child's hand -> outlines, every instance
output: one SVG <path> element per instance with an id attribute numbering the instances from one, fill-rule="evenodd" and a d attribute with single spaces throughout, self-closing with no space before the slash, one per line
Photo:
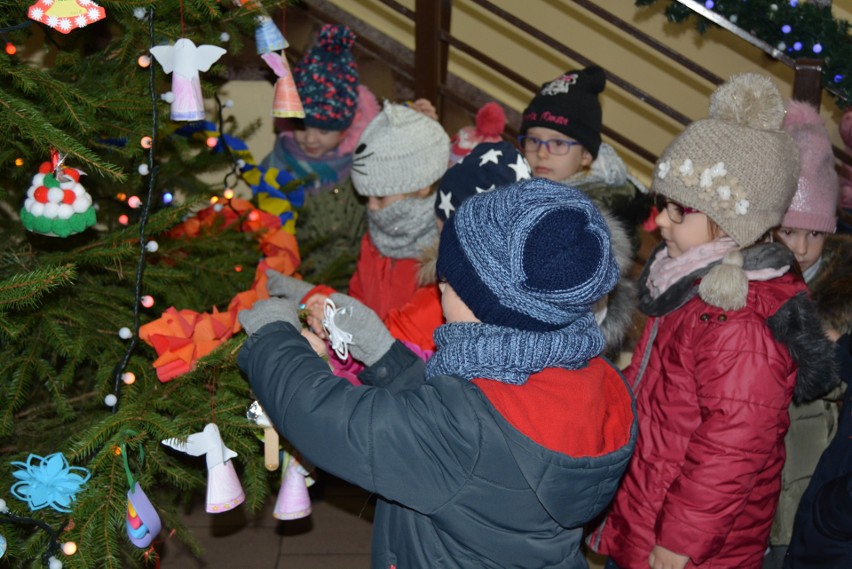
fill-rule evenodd
<path id="1" fill-rule="evenodd" d="M 301 334 L 307 339 L 311 346 L 317 354 L 324 359 L 328 359 L 328 352 L 326 342 L 307 329 L 302 329 Z"/>
<path id="2" fill-rule="evenodd" d="M 327 335 L 324 329 L 322 322 L 324 315 L 324 310 L 325 302 L 328 296 L 323 294 L 314 294 L 305 301 L 305 310 L 307 314 L 306 323 L 310 330 L 321 339 L 327 339 Z"/>
<path id="3" fill-rule="evenodd" d="M 826 328 L 825 333 L 826 337 L 832 342 L 836 343 L 840 339 L 841 335 L 839 331 L 833 328 Z"/>
<path id="4" fill-rule="evenodd" d="M 422 98 L 418 99 L 411 103 L 411 108 L 432 119 L 437 121 L 438 117 L 436 109 L 432 103 L 428 99 Z"/>
<path id="5" fill-rule="evenodd" d="M 675 553 L 659 545 L 655 545 L 649 557 L 649 567 L 652 569 L 683 569 L 689 561 L 689 557 Z"/>

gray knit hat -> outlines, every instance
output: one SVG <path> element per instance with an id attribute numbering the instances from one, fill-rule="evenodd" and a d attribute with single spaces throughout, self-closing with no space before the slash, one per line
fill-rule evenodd
<path id="1" fill-rule="evenodd" d="M 768 77 L 751 72 L 733 76 L 713 93 L 710 100 L 710 118 L 691 123 L 666 149 L 656 164 L 652 190 L 684 205 L 696 209 L 705 214 L 742 247 L 752 245 L 766 232 L 780 223 L 796 191 L 799 168 L 798 150 L 792 138 L 781 129 L 785 109 L 780 93 Z"/>
<path id="2" fill-rule="evenodd" d="M 361 135 L 353 157 L 351 176 L 356 191 L 363 196 L 386 196 L 410 193 L 427 187 L 441 178 L 448 166 L 450 149 L 450 140 L 440 123 L 409 107 L 385 101 L 383 109 L 367 126 Z"/>

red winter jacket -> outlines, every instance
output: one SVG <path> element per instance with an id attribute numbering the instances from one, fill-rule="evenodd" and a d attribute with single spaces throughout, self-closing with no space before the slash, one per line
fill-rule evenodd
<path id="1" fill-rule="evenodd" d="M 376 313 L 383 320 L 391 310 L 401 307 L 411 300 L 418 288 L 418 274 L 421 264 L 418 259 L 392 259 L 381 254 L 372 242 L 367 232 L 363 237 L 356 269 L 349 282 L 349 295 L 363 303 Z"/>
<path id="2" fill-rule="evenodd" d="M 399 309 L 391 310 L 385 318 L 384 322 L 392 336 L 397 339 L 410 342 L 425 350 L 435 351 L 436 347 L 433 338 L 434 331 L 444 323 L 440 292 L 437 283 L 419 288 L 409 302 Z"/>
<path id="3" fill-rule="evenodd" d="M 746 307 L 729 312 L 704 302 L 695 292 L 699 280 L 681 284 L 668 306 L 652 312 L 625 374 L 636 395 L 639 432 L 635 453 L 609 514 L 588 541 L 594 550 L 610 555 L 621 569 L 647 569 L 649 553 L 655 544 L 691 558 L 687 567 L 746 569 L 761 567 L 780 487 L 780 474 L 784 459 L 784 437 L 789 425 L 788 409 L 797 379 L 797 363 L 793 361 L 787 346 L 802 341 L 820 343 L 819 337 L 787 339 L 780 330 L 794 321 L 807 319 L 813 310 L 801 293 L 807 289 L 802 280 L 789 274 L 764 282 L 750 282 Z"/>

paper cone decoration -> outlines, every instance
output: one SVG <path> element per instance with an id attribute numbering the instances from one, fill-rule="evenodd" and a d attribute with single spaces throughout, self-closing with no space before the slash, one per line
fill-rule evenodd
<path id="1" fill-rule="evenodd" d="M 127 492 L 128 501 L 127 506 L 126 529 L 128 537 L 135 546 L 143 549 L 148 547 L 161 529 L 161 521 L 152 504 L 137 481 L 132 490 Z"/>
<path id="2" fill-rule="evenodd" d="M 284 118 L 304 118 L 305 116 L 301 101 L 291 75 L 288 72 L 287 76 L 279 78 L 275 83 L 272 116 Z"/>
<path id="3" fill-rule="evenodd" d="M 290 454 L 285 454 L 285 459 L 282 478 L 282 484 L 278 494 L 273 514 L 274 518 L 281 520 L 293 520 L 310 516 L 312 509 L 307 487 L 307 472 Z"/>
<path id="4" fill-rule="evenodd" d="M 28 18 L 44 24 L 62 33 L 66 34 L 77 28 L 81 28 L 105 18 L 105 10 L 93 1 L 89 0 L 40 0 L 28 8 Z"/>
<path id="5" fill-rule="evenodd" d="M 304 118 L 305 114 L 290 68 L 285 56 L 274 53 L 260 55 L 278 77 L 275 85 L 272 115 L 276 117 L 289 118 Z"/>
<path id="6" fill-rule="evenodd" d="M 169 439 L 162 441 L 162 444 L 193 456 L 205 455 L 208 469 L 207 495 L 206 512 L 211 513 L 219 513 L 230 510 L 244 502 L 245 496 L 233 465 L 230 459 L 236 457 L 237 453 L 225 446 L 217 426 L 213 423 L 208 423 L 202 432 L 191 434 L 184 443 L 178 439 Z"/>
<path id="7" fill-rule="evenodd" d="M 256 46 L 258 55 L 279 51 L 286 49 L 289 45 L 288 43 L 278 28 L 269 17 L 261 16 L 257 27 L 255 31 Z"/>

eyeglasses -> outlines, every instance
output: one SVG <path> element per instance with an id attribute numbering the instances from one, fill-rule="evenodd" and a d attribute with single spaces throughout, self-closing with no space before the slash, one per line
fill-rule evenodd
<path id="1" fill-rule="evenodd" d="M 676 202 L 672 201 L 660 194 L 656 194 L 654 200 L 655 205 L 658 211 L 661 212 L 665 209 L 669 218 L 672 223 L 679 224 L 683 222 L 685 214 L 700 213 L 697 209 L 682 205 Z"/>
<path id="2" fill-rule="evenodd" d="M 581 145 L 581 143 L 573 140 L 554 138 L 555 139 L 543 140 L 532 136 L 522 135 L 518 137 L 519 146 L 526 152 L 537 152 L 541 145 L 544 145 L 548 153 L 554 155 L 567 155 L 572 147 Z"/>

